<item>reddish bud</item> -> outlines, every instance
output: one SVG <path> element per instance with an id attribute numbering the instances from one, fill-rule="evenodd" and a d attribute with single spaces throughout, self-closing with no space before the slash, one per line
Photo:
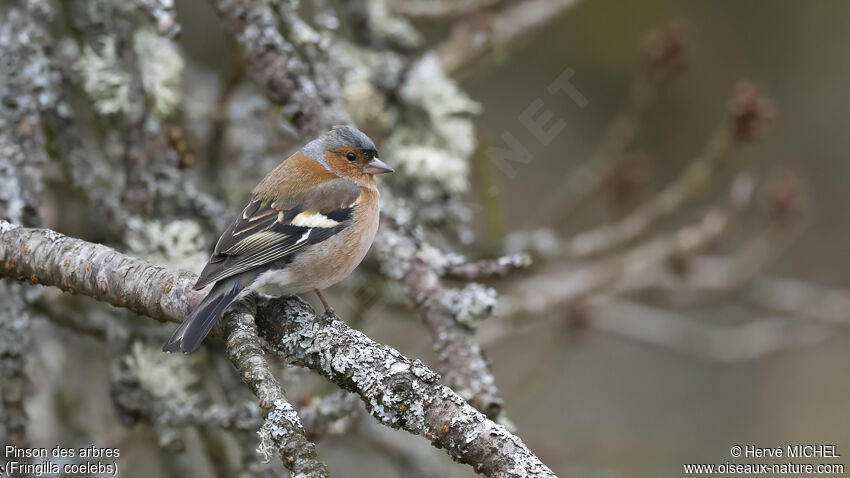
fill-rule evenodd
<path id="1" fill-rule="evenodd" d="M 660 79 L 665 79 L 679 73 L 685 69 L 688 55 L 688 41 L 684 26 L 681 22 L 675 22 L 661 30 L 652 31 L 643 38 L 642 49 L 652 73 Z"/>
<path id="2" fill-rule="evenodd" d="M 775 113 L 774 101 L 764 95 L 750 82 L 741 82 L 738 86 L 736 95 L 729 107 L 729 116 L 731 121 L 732 135 L 736 141 L 746 141 L 754 139 L 759 134 L 766 119 L 773 117 Z"/>

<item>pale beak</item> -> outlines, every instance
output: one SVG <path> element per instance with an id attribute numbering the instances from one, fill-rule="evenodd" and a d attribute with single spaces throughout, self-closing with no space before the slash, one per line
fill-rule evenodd
<path id="1" fill-rule="evenodd" d="M 369 174 L 379 174 L 390 173 L 394 171 L 390 166 L 375 157 L 365 165 L 363 171 Z"/>

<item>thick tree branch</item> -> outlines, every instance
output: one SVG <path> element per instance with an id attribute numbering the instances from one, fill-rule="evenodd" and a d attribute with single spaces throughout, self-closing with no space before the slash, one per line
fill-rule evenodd
<path id="1" fill-rule="evenodd" d="M 308 367 L 362 398 L 373 416 L 385 424 L 427 437 L 436 446 L 443 448 L 455 460 L 470 465 L 487 476 L 510 477 L 552 477 L 556 476 L 518 438 L 467 403 L 449 388 L 439 383 L 439 376 L 417 360 L 411 360 L 393 348 L 379 344 L 335 318 L 317 317 L 307 303 L 297 298 L 260 300 L 256 319 L 265 350 L 280 354 L 292 363 Z M 0 220 L 0 276 L 61 287 L 162 320 L 179 322 L 201 296 L 192 289 L 194 275 L 187 272 L 173 272 L 124 255 L 107 247 L 68 237 L 49 230 L 23 228 Z"/>

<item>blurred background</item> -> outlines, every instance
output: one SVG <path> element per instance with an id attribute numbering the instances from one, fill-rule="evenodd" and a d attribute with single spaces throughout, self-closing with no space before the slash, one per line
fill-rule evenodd
<path id="1" fill-rule="evenodd" d="M 506 277 L 482 280 L 500 294 L 492 316 L 475 327 L 503 399 L 504 417 L 526 444 L 560 477 L 680 477 L 685 463 L 725 463 L 732 445 L 835 444 L 840 454 L 850 455 L 850 343 L 846 328 L 850 315 L 850 236 L 847 113 L 850 109 L 850 64 L 846 52 L 850 7 L 846 2 L 605 0 L 544 2 L 476 1 L 447 14 L 425 15 L 390 2 L 377 2 L 416 33 L 417 43 L 404 45 L 404 34 L 378 48 L 401 52 L 412 64 L 437 51 L 446 75 L 436 79 L 424 73 L 421 89 L 449 80 L 468 98 L 451 103 L 474 125 L 474 145 L 454 174 L 468 175 L 470 186 L 455 186 L 437 173 L 422 180 L 416 176 L 437 160 L 425 154 L 424 165 L 403 157 L 417 140 L 397 132 L 420 125 L 402 105 L 390 120 L 345 104 L 357 122 L 376 139 L 385 161 L 400 170 L 388 182 L 388 202 L 404 198 L 432 242 L 475 259 L 513 252 L 529 252 L 533 264 Z M 192 156 L 174 184 L 191 184 L 223 203 L 228 213 L 240 209 L 254 183 L 301 142 L 298 129 L 279 118 L 287 113 L 269 101 L 250 75 L 250 62 L 210 1 L 180 0 L 172 8 L 181 33 L 172 39 L 182 59 L 182 96 L 176 111 L 158 119 L 158 137 L 180 136 L 187 152 L 167 146 L 171 160 Z M 212 441 L 204 430 L 184 429 L 183 453 L 164 452 L 156 446 L 161 438 L 144 419 L 127 428 L 112 410 L 104 343 L 64 328 L 40 315 L 79 315 L 106 323 L 130 313 L 47 289 L 54 309 L 33 306 L 30 402 L 26 406 L 32 443 L 119 446 L 122 476 L 230 476 L 208 459 Z M 113 245 L 153 261 L 198 272 L 216 236 L 216 220 L 190 226 L 142 214 L 144 223 L 115 234 L 100 213 L 92 214 L 84 194 L 67 181 L 58 160 L 45 165 L 46 198 L 39 211 L 43 225 L 69 235 Z M 316 443 L 335 476 L 475 476 L 420 438 L 378 426 L 363 413 Z M 405 299 L 398 281 L 379 272 L 387 261 L 370 256 L 364 271 L 329 291 L 339 315 L 371 337 L 438 368 L 429 333 Z M 76 38 L 59 46 L 84 59 L 87 33 L 70 19 L 80 2 L 61 1 L 52 28 L 58 38 Z M 334 386 L 301 370 L 282 367 L 280 374 L 290 398 L 331 392 Z M 488 52 L 454 67 L 452 56 L 469 31 L 501 31 L 507 40 L 487 43 Z M 211 348 L 181 365 L 191 370 L 207 364 L 195 387 L 217 396 L 206 384 L 229 366 Z M 150 244 L 152 219 L 161 219 L 157 235 L 179 235 L 189 253 L 167 256 Z M 546 112 L 551 141 L 542 141 L 525 124 Z M 104 155 L 111 155 L 108 120 L 92 119 Z M 499 160 L 506 132 L 528 152 Z M 566 72 L 582 101 L 549 87 Z M 337 4 L 344 38 L 357 38 L 344 4 Z M 192 217 L 182 209 L 154 206 L 176 221 Z M 379 76 L 393 69 L 378 61 L 365 76 Z M 81 86 L 68 104 L 87 103 Z M 161 360 L 146 352 L 130 353 L 137 360 Z M 332 61 L 350 53 L 337 45 Z M 394 94 L 384 97 L 388 105 L 400 102 Z M 527 21 L 534 25 L 511 37 Z"/>

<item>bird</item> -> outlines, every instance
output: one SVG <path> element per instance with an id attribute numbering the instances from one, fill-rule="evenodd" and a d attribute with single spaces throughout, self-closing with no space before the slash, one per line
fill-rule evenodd
<path id="1" fill-rule="evenodd" d="M 344 125 L 335 127 L 308 143 L 283 161 L 259 182 L 246 206 L 220 236 L 193 289 L 200 290 L 212 285 L 208 294 L 180 325 L 163 347 L 163 351 L 191 353 L 197 350 L 213 326 L 230 304 L 251 292 L 274 296 L 288 296 L 315 291 L 328 314 L 334 312 L 320 292 L 344 279 L 358 266 L 370 248 L 379 225 L 379 195 L 376 176 L 392 172 L 392 168 L 380 160 L 374 142 L 356 127 Z"/>

